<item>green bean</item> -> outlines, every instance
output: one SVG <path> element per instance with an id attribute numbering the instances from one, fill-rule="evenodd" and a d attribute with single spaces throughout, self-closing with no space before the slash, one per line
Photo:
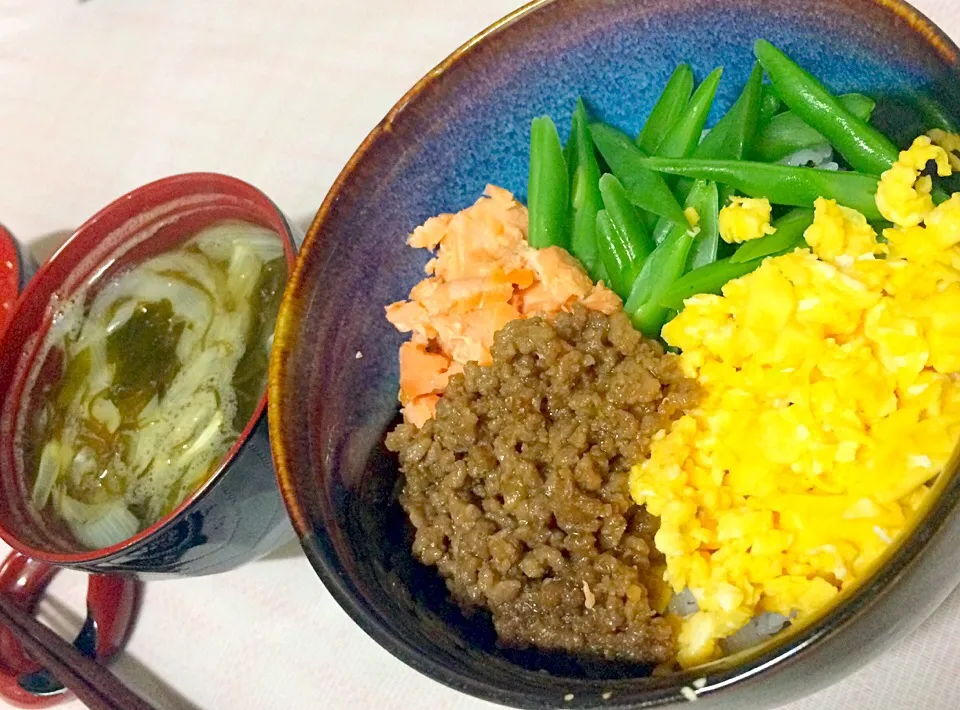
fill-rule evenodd
<path id="1" fill-rule="evenodd" d="M 678 184 L 677 192 L 684 196 L 684 207 L 694 207 L 702 218 L 701 212 L 705 205 L 709 205 L 709 198 L 703 194 L 697 194 L 693 192 L 699 182 L 706 184 L 707 181 L 696 181 L 692 179 L 683 178 L 686 184 Z M 660 218 L 653 229 L 653 239 L 656 244 L 660 244 L 673 229 L 676 223 L 665 218 Z M 718 188 L 711 192 L 715 205 L 721 205 L 726 202 L 728 197 L 723 190 Z M 718 212 L 719 206 L 714 206 L 707 214 L 714 214 Z M 710 248 L 707 244 L 701 247 L 709 252 Z M 683 225 L 687 225 L 688 221 L 684 219 Z M 714 220 L 714 226 L 718 222 L 718 218 Z M 711 237 L 707 237 L 708 245 Z M 702 244 L 702 241 L 698 240 L 698 244 Z M 701 185 L 700 190 L 704 189 Z"/>
<path id="2" fill-rule="evenodd" d="M 653 252 L 646 261 L 630 292 L 625 308 L 635 327 L 648 337 L 659 337 L 661 329 L 666 320 L 669 311 L 660 304 L 663 295 L 683 273 L 696 232 L 687 226 L 677 224 L 667 237 Z"/>
<path id="3" fill-rule="evenodd" d="M 592 137 L 597 148 L 611 170 L 623 185 L 631 202 L 639 208 L 676 221 L 684 218 L 682 209 L 661 175 L 644 167 L 643 162 L 647 156 L 626 135 L 614 128 L 602 123 L 593 123 L 590 127 Z"/>
<path id="4" fill-rule="evenodd" d="M 755 240 L 745 242 L 741 245 L 730 259 L 731 263 L 742 263 L 764 258 L 768 256 L 792 250 L 804 244 L 804 233 L 813 222 L 814 214 L 812 210 L 800 208 L 793 210 L 774 222 L 775 232 Z"/>
<path id="5" fill-rule="evenodd" d="M 740 96 L 730 109 L 699 144 L 693 153 L 693 158 L 717 160 L 742 160 L 747 156 L 756 138 L 760 116 L 763 72 L 760 66 L 756 63 Z"/>
<path id="6" fill-rule="evenodd" d="M 705 159 L 743 159 L 755 139 L 759 118 L 761 90 L 763 74 L 759 64 L 756 64 L 743 91 L 731 108 L 721 119 L 694 150 L 693 157 Z M 686 200 L 694 184 L 692 180 L 683 179 L 675 186 L 675 192 L 680 199 Z M 672 225 L 665 220 L 661 220 L 654 229 L 655 242 L 661 242 Z M 700 239 L 697 244 L 704 244 Z M 698 247 L 694 246 L 695 254 Z"/>
<path id="7" fill-rule="evenodd" d="M 711 73 L 694 92 L 686 109 L 679 119 L 670 129 L 658 147 L 652 154 L 659 157 L 674 158 L 685 158 L 691 155 L 699 143 L 719 85 L 723 70 L 719 68 Z"/>
<path id="8" fill-rule="evenodd" d="M 549 117 L 543 116 L 532 120 L 528 196 L 529 227 L 528 234 L 529 243 L 537 249 L 555 245 L 567 248 L 569 236 L 569 180 L 564 153 L 555 125 Z"/>
<path id="9" fill-rule="evenodd" d="M 600 173 L 588 124 L 588 118 L 583 100 L 579 100 L 573 116 L 569 144 L 573 144 L 572 158 L 568 160 L 571 176 L 572 225 L 570 243 L 570 252 L 579 259 L 594 280 L 599 280 L 596 226 L 597 222 L 597 212 L 601 209 L 602 201 L 599 185 Z"/>
<path id="10" fill-rule="evenodd" d="M 914 102 L 920 115 L 925 124 L 925 130 L 938 129 L 953 133 L 957 133 L 957 125 L 954 119 L 938 101 L 926 95 L 919 94 L 914 97 Z"/>
<path id="11" fill-rule="evenodd" d="M 823 135 L 854 169 L 864 173 L 878 175 L 887 170 L 898 159 L 899 151 L 892 141 L 875 128 L 852 113 L 816 79 L 778 49 L 765 40 L 758 40 L 755 44 L 755 53 L 768 75 L 779 96 L 790 109 L 807 124 Z"/>
<path id="12" fill-rule="evenodd" d="M 609 216 L 605 209 L 600 209 L 596 218 L 596 232 L 599 262 L 603 267 L 607 275 L 605 282 L 607 286 L 619 294 L 622 286 L 621 282 L 628 267 L 623 250 L 618 248 L 623 246 L 619 243 L 620 237 L 617 233 Z M 611 268 L 607 268 L 607 263 L 611 263 Z"/>
<path id="13" fill-rule="evenodd" d="M 781 101 L 770 84 L 763 84 L 762 89 L 760 115 L 759 124 L 761 127 L 765 125 L 776 116 L 780 112 L 782 105 Z"/>
<path id="14" fill-rule="evenodd" d="M 913 94 L 896 92 L 897 93 L 875 93 L 870 95 L 876 100 L 876 106 L 871 117 L 871 123 L 890 138 L 902 149 L 909 148 L 916 137 L 927 132 L 930 128 L 921 113 Z"/>
<path id="15" fill-rule="evenodd" d="M 646 227 L 640 219 L 637 210 L 631 202 L 623 186 L 615 176 L 610 174 L 605 174 L 600 179 L 598 184 L 604 208 L 608 213 L 615 227 L 629 238 L 630 242 L 636 246 L 637 255 L 639 259 L 645 259 L 655 248 Z"/>
<path id="16" fill-rule="evenodd" d="M 631 276 L 634 280 L 643 264 L 630 261 L 627 245 L 614 226 L 609 214 L 604 210 L 599 210 L 597 217 L 596 231 L 598 242 L 598 252 L 600 260 L 607 274 L 605 284 L 622 298 L 629 293 Z"/>
<path id="17" fill-rule="evenodd" d="M 835 171 L 744 161 L 674 160 L 650 158 L 641 161 L 644 167 L 668 174 L 713 181 L 729 186 L 750 197 L 767 197 L 773 204 L 811 208 L 818 197 L 835 200 L 840 204 L 861 212 L 868 220 L 883 219 L 874 201 L 880 178 L 855 172 Z"/>
<path id="18" fill-rule="evenodd" d="M 563 149 L 563 153 L 569 177 L 569 187 L 571 199 L 573 198 L 573 192 L 577 169 L 579 165 L 578 158 L 578 149 L 575 131 L 576 109 L 571 122 L 571 130 L 567 141 Z"/>
<path id="19" fill-rule="evenodd" d="M 597 274 L 594 280 L 596 282 L 602 282 L 605 284 L 609 285 L 610 281 L 609 275 L 602 261 L 598 254 L 597 265 L 595 270 Z"/>
<path id="20" fill-rule="evenodd" d="M 646 121 L 636 141 L 638 147 L 648 154 L 654 153 L 671 127 L 677 122 L 689 102 L 694 85 L 694 78 L 692 70 L 688 64 L 680 64 L 674 71 Z"/>
<path id="21" fill-rule="evenodd" d="M 877 105 L 871 119 L 872 123 L 893 139 L 895 143 L 905 149 L 911 146 L 916 137 L 938 127 L 945 131 L 944 125 L 954 127 L 951 118 L 931 99 L 912 93 L 905 94 L 896 93 L 876 95 Z M 948 199 L 950 194 L 960 189 L 960 175 L 956 174 L 946 178 L 936 177 L 933 189 L 934 203 L 939 204 Z"/>
<path id="22" fill-rule="evenodd" d="M 628 296 L 632 285 L 638 275 L 643 264 L 655 247 L 635 208 L 630 202 L 620 182 L 613 175 L 607 174 L 598 181 L 604 204 L 603 217 L 597 215 L 597 232 L 599 253 L 610 281 L 611 288 L 623 298 Z"/>
<path id="23" fill-rule="evenodd" d="M 787 156 L 802 150 L 828 143 L 827 139 L 815 129 L 810 127 L 798 116 L 790 111 L 775 116 L 759 134 L 752 153 L 755 158 L 763 162 L 776 162 Z M 871 98 L 858 94 L 849 94 L 838 97 L 849 111 L 862 120 L 868 121 L 876 104 Z"/>
<path id="24" fill-rule="evenodd" d="M 677 192 L 683 195 L 684 203 L 684 208 L 694 207 L 699 215 L 705 206 L 709 204 L 708 196 L 704 192 L 707 181 L 696 181 L 691 179 L 683 178 L 685 185 L 678 184 Z M 657 222 L 653 230 L 653 239 L 656 244 L 662 243 L 675 227 L 677 223 L 662 216 Z M 718 205 L 723 203 L 719 193 L 712 193 L 714 197 L 714 202 Z M 686 229 L 689 225 L 686 217 L 680 224 Z M 717 213 L 719 208 L 715 206 L 708 214 Z M 704 248 L 709 250 L 709 246 Z"/>
<path id="25" fill-rule="evenodd" d="M 760 264 L 762 260 L 734 263 L 729 259 L 724 259 L 701 267 L 686 274 L 675 282 L 661 294 L 658 303 L 662 308 L 681 310 L 684 306 L 684 300 L 700 294 L 719 294 L 726 283 L 733 279 L 741 277 L 755 270 Z"/>
<path id="26" fill-rule="evenodd" d="M 660 217 L 653 226 L 652 235 L 655 243 L 660 244 L 671 231 L 676 223 L 672 220 L 665 217 Z M 685 183 L 682 187 L 678 185 L 677 193 L 685 199 L 693 185 L 693 181 L 683 179 Z"/>
<path id="27" fill-rule="evenodd" d="M 699 216 L 699 232 L 694 241 L 688 261 L 687 270 L 692 270 L 713 262 L 717 259 L 717 253 L 719 242 L 719 194 L 716 182 L 699 180 L 694 183 L 686 202 L 686 206 L 695 208 Z"/>
<path id="28" fill-rule="evenodd" d="M 911 91 L 907 92 L 879 93 L 874 95 L 877 105 L 872 121 L 876 127 L 887 135 L 901 148 L 908 148 L 917 136 L 936 128 L 956 134 L 958 126 L 954 118 L 947 110 L 945 106 L 928 94 Z"/>

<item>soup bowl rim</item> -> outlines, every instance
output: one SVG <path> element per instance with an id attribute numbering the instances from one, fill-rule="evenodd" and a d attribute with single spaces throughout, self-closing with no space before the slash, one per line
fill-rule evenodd
<path id="1" fill-rule="evenodd" d="M 172 175 L 155 180 L 135 188 L 112 201 L 81 224 L 38 269 L 17 300 L 12 319 L 28 308 L 49 308 L 49 300 L 42 302 L 34 295 L 55 264 L 64 258 L 72 258 L 73 243 L 90 232 L 97 230 L 104 219 L 128 203 L 143 198 L 146 206 L 135 214 L 145 213 L 172 200 L 217 189 L 237 189 L 249 193 L 261 205 L 274 213 L 284 230 L 277 235 L 283 245 L 288 277 L 296 261 L 297 249 L 293 230 L 288 220 L 279 208 L 264 192 L 239 178 L 219 173 L 198 171 Z M 256 428 L 267 415 L 267 392 L 266 388 L 241 433 L 210 476 L 168 513 L 130 538 L 105 548 L 60 552 L 40 548 L 26 543 L 0 521 L 0 538 L 16 551 L 33 559 L 48 564 L 70 566 L 96 564 L 147 542 L 174 522 L 190 512 L 222 479 Z M 167 188 L 176 195 L 168 199 L 149 198 Z M 67 277 L 82 263 L 82 259 L 76 259 Z M 7 345 L 4 341 L 12 330 L 8 329 L 0 341 L 0 347 Z M 29 370 L 36 366 L 36 362 L 29 362 Z M 124 224 L 137 217 L 132 215 Z M 149 242 L 151 235 L 142 242 Z"/>

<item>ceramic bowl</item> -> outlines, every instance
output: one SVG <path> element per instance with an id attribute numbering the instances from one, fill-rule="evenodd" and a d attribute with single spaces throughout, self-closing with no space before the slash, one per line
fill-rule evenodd
<path id="1" fill-rule="evenodd" d="M 546 112 L 556 119 L 564 138 L 576 97 L 583 94 L 595 116 L 635 133 L 676 63 L 690 61 L 699 78 L 721 64 L 726 70 L 713 118 L 728 108 L 752 67 L 752 41 L 763 36 L 778 45 L 840 92 L 931 93 L 959 116 L 957 47 L 928 20 L 899 0 L 606 0 L 543 0 L 521 9 L 466 44 L 416 85 L 372 132 L 339 176 L 311 227 L 282 309 L 271 370 L 270 411 L 275 460 L 285 502 L 312 566 L 338 602 L 384 648 L 433 679 L 480 698 L 522 708 L 647 708 L 685 702 L 694 695 L 705 708 L 767 708 L 812 692 L 843 677 L 916 627 L 960 581 L 960 482 L 945 473 L 937 497 L 914 533 L 894 549 L 874 577 L 820 620 L 753 650 L 686 672 L 659 678 L 642 667 L 582 662 L 570 656 L 501 649 L 484 615 L 465 618 L 451 601 L 435 571 L 417 564 L 410 551 L 411 535 L 396 500 L 397 462 L 382 446 L 385 431 L 397 420 L 398 347 L 404 338 L 384 320 L 384 305 L 403 298 L 422 277 L 427 253 L 405 246 L 405 236 L 431 215 L 459 210 L 475 201 L 490 181 L 525 199 L 530 119 Z"/>
<path id="2" fill-rule="evenodd" d="M 142 187 L 118 199 L 84 223 L 40 269 L 21 296 L 0 344 L 0 535 L 13 549 L 37 562 L 94 572 L 133 575 L 143 578 L 202 575 L 225 571 L 269 552 L 289 537 L 290 528 L 276 485 L 271 459 L 264 395 L 241 436 L 212 476 L 168 515 L 130 539 L 108 548 L 94 551 L 80 549 L 50 534 L 29 509 L 27 489 L 16 470 L 16 420 L 30 398 L 23 396 L 26 377 L 36 363 L 40 345 L 55 312 L 53 304 L 63 302 L 89 280 L 109 277 L 110 273 L 172 247 L 208 225 L 223 219 L 241 219 L 275 231 L 284 244 L 289 268 L 294 264 L 295 244 L 290 225 L 274 204 L 254 187 L 233 178 L 217 174 L 196 173 L 166 178 Z"/>

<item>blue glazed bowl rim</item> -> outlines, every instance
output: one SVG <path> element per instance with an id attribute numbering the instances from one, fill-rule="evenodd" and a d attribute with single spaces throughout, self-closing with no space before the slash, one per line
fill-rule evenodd
<path id="1" fill-rule="evenodd" d="M 367 136 L 337 176 L 307 232 L 285 294 L 277 324 L 269 381 L 268 416 L 275 467 L 283 499 L 309 562 L 334 599 L 369 636 L 398 659 L 432 679 L 477 698 L 521 708 L 550 707 L 551 699 L 527 691 L 504 688 L 453 670 L 414 647 L 395 630 L 392 623 L 367 604 L 348 577 L 329 538 L 319 532 L 297 493 L 295 470 L 298 464 L 291 459 L 285 437 L 289 424 L 293 428 L 306 422 L 300 413 L 291 412 L 288 419 L 282 405 L 289 378 L 289 361 L 299 336 L 300 297 L 309 284 L 304 277 L 324 238 L 325 225 L 354 172 L 425 92 L 478 47 L 516 23 L 561 0 L 533 0 L 495 22 L 464 43 L 409 89 Z M 642 697 L 613 698 L 602 706 L 608 710 L 661 707 L 689 700 L 681 690 L 689 690 L 694 681 L 707 680 L 705 685 L 697 684 L 697 692 L 711 695 L 752 679 L 776 667 L 807 656 L 860 615 L 869 611 L 913 566 L 941 530 L 949 515 L 960 509 L 960 451 L 939 478 L 926 509 L 912 530 L 888 551 L 865 582 L 841 598 L 825 616 L 786 635 L 778 641 L 669 676 L 644 679 L 649 683 Z M 882 11 L 892 13 L 925 39 L 947 65 L 960 69 L 960 49 L 934 22 L 904 0 L 869 0 Z M 582 686 L 608 687 L 611 681 L 575 679 Z"/>

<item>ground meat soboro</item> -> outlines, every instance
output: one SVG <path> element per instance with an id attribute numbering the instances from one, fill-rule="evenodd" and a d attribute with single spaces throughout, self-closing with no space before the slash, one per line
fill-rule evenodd
<path id="1" fill-rule="evenodd" d="M 627 488 L 630 465 L 647 458 L 651 437 L 681 415 L 696 397 L 695 383 L 682 377 L 674 357 L 640 336 L 622 312 L 609 316 L 579 308 L 550 322 L 540 317 L 513 321 L 497 334 L 489 367 L 468 364 L 463 375 L 453 376 L 433 418 L 420 429 L 405 422 L 388 435 L 387 446 L 398 453 L 406 481 L 400 499 L 416 530 L 414 553 L 423 563 L 437 567 L 454 597 L 465 609 L 489 608 L 500 641 L 507 646 L 558 650 L 626 661 L 657 663 L 673 660 L 675 644 L 670 625 L 652 610 L 650 601 L 661 583 L 651 567 L 663 563 L 652 543 L 657 521 L 632 502 Z"/>

